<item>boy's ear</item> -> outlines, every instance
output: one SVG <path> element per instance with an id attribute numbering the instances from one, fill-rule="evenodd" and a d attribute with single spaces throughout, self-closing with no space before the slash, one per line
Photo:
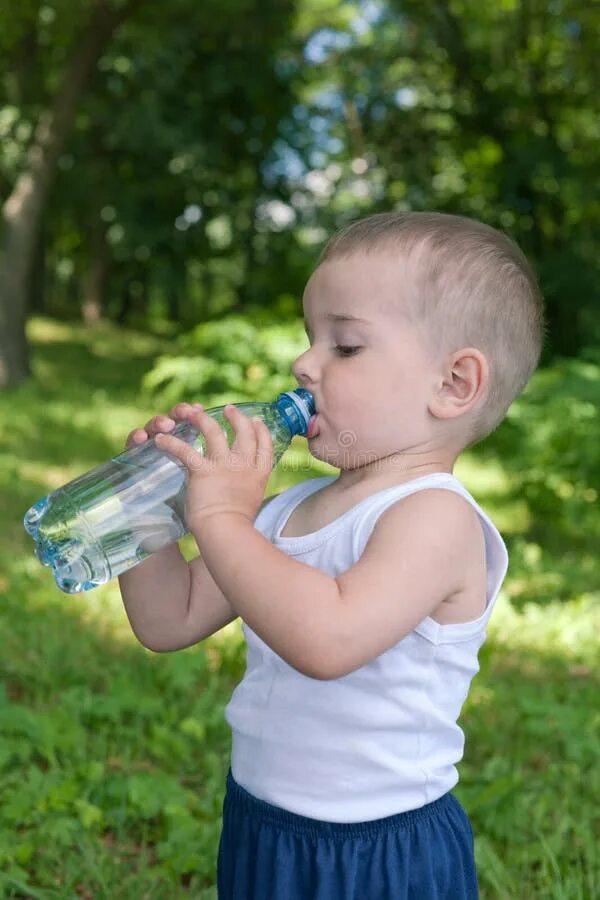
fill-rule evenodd
<path id="1" fill-rule="evenodd" d="M 438 419 L 451 419 L 464 414 L 478 402 L 487 391 L 489 380 L 489 366 L 486 358 L 480 350 L 470 347 L 455 352 L 446 360 L 446 364 L 429 404 L 429 412 Z"/>

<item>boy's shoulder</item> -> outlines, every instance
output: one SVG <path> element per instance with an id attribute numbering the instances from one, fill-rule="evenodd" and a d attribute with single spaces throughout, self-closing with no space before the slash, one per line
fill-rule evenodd
<path id="1" fill-rule="evenodd" d="M 432 539 L 434 544 L 436 535 L 450 542 L 455 546 L 470 545 L 474 536 L 481 536 L 481 525 L 479 512 L 475 502 L 470 499 L 468 493 L 446 487 L 433 486 L 422 488 L 401 497 L 396 502 L 391 502 L 378 518 L 377 529 L 388 532 L 393 539 L 394 532 L 418 534 L 428 537 L 428 544 Z"/>

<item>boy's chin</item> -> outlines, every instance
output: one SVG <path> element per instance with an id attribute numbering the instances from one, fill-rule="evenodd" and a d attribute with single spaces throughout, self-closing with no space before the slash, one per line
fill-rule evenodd
<path id="1" fill-rule="evenodd" d="M 318 441 L 313 440 L 309 445 L 309 450 L 312 457 L 331 466 L 341 470 L 346 470 L 355 468 L 358 463 L 348 452 L 343 449 L 338 448 L 332 449 L 325 446 L 322 447 L 318 446 Z"/>

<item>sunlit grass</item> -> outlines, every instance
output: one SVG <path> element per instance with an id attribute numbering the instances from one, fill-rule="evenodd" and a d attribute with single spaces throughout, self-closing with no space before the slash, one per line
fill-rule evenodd
<path id="1" fill-rule="evenodd" d="M 222 711 L 245 664 L 240 624 L 234 623 L 200 647 L 160 656 L 140 648 L 130 630 L 115 582 L 75 597 L 62 594 L 38 561 L 20 523 L 25 509 L 40 496 L 120 451 L 127 431 L 156 412 L 151 398 L 140 389 L 141 379 L 169 341 L 104 325 L 96 329 L 37 319 L 30 323 L 37 380 L 0 396 L 0 595 L 3 686 L 0 693 L 0 897 L 92 898 L 100 900 L 214 898 L 214 863 L 229 739 Z M 473 818 L 483 900 L 521 900 L 525 897 L 588 900 L 600 897 L 599 814 L 600 769 L 599 658 L 600 611 L 596 551 L 561 536 L 561 554 L 552 553 L 531 530 L 535 523 L 503 456 L 473 450 L 460 461 L 456 472 L 504 532 L 511 546 L 511 569 L 491 623 L 478 674 L 462 716 L 467 739 L 458 792 Z M 332 474 L 336 470 L 310 458 L 304 441 L 297 438 L 270 478 L 268 495 L 307 477 Z M 181 544 L 186 557 L 197 552 L 189 536 Z"/>
<path id="2" fill-rule="evenodd" d="M 544 605 L 529 603 L 517 611 L 505 598 L 499 604 L 489 625 L 489 636 L 494 643 L 507 649 L 535 651 L 537 660 L 545 655 L 559 656 L 568 664 L 597 666 L 600 662 L 600 590 L 584 594 L 566 603 L 555 602 Z M 600 714 L 600 705 L 596 711 Z"/>

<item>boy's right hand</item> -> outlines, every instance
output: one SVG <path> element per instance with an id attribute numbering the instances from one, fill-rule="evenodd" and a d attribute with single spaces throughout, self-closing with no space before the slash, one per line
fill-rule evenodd
<path id="1" fill-rule="evenodd" d="M 178 422 L 186 421 L 190 414 L 194 411 L 203 408 L 201 404 L 179 403 L 170 410 L 169 413 L 164 415 L 160 414 L 155 416 L 151 419 L 141 428 L 137 428 L 131 431 L 127 437 L 126 442 L 125 449 L 129 449 L 140 445 L 157 434 L 171 432 Z"/>

